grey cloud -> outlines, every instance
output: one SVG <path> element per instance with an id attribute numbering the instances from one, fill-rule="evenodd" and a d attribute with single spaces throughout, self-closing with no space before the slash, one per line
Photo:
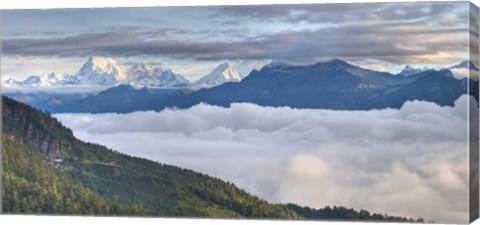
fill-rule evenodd
<path id="1" fill-rule="evenodd" d="M 150 38 L 157 39 L 160 37 L 167 37 L 171 39 L 174 39 L 182 37 L 182 35 L 186 35 L 190 37 L 194 36 L 194 37 L 202 39 L 206 39 L 211 38 L 217 36 L 224 36 L 226 35 L 230 37 L 246 37 L 250 30 L 245 28 L 233 29 L 234 28 L 226 29 L 184 29 L 174 28 L 156 29 L 150 30 L 147 28 L 138 33 L 138 34 L 145 38 Z"/>
<path id="2" fill-rule="evenodd" d="M 273 202 L 289 202 L 316 207 L 328 205 L 339 205 L 411 217 L 421 217 L 443 223 L 465 223 L 468 217 L 467 110 L 468 97 L 462 96 L 453 107 L 441 107 L 432 103 L 415 101 L 406 103 L 400 110 L 390 109 L 364 111 L 297 110 L 299 109 L 262 107 L 251 104 L 233 104 L 229 109 L 201 104 L 186 110 L 169 109 L 159 112 L 136 112 L 128 114 L 61 114 L 55 115 L 81 139 L 105 145 L 121 152 L 196 170 L 230 181 L 252 193 Z"/>
<path id="3" fill-rule="evenodd" d="M 62 38 L 44 39 L 29 39 L 25 38 L 21 39 L 2 40 L 2 53 L 6 55 L 21 56 L 84 56 L 91 55 L 98 48 L 102 46 L 113 45 L 119 43 L 137 42 L 141 39 L 133 32 L 131 32 L 125 29 L 126 30 L 120 30 L 97 33 L 86 33 Z"/>
<path id="4" fill-rule="evenodd" d="M 335 24 L 350 23 L 360 21 L 364 23 L 373 22 L 389 22 L 417 20 L 431 20 L 429 21 L 442 19 L 444 14 L 450 12 L 455 8 L 464 6 L 465 12 L 469 3 L 437 2 L 417 2 L 415 3 L 360 3 L 338 4 L 312 4 L 290 5 L 263 5 L 241 6 L 229 6 L 219 7 L 216 12 L 209 16 L 210 19 L 223 18 L 217 22 L 232 24 L 230 23 L 241 23 L 247 20 L 252 20 L 262 22 L 279 22 L 296 23 L 300 22 L 319 23 L 326 24 L 330 23 Z"/>
<path id="5" fill-rule="evenodd" d="M 288 31 L 252 37 L 244 37 L 240 40 L 232 37 L 220 40 L 208 39 L 193 39 L 181 40 L 174 36 L 185 32 L 196 33 L 192 31 L 175 29 L 150 30 L 130 28 L 126 28 L 99 33 L 90 33 L 55 39 L 8 39 L 3 41 L 3 54 L 10 56 L 79 56 L 104 55 L 125 57 L 146 55 L 185 58 L 196 60 L 233 60 L 242 59 L 246 60 L 257 59 L 277 60 L 298 63 L 312 63 L 322 59 L 339 57 L 359 60 L 367 58 L 387 61 L 393 63 L 453 63 L 460 60 L 459 56 L 455 56 L 449 52 L 467 51 L 468 28 L 439 28 L 427 26 L 422 23 L 414 22 L 404 23 L 376 24 L 372 25 L 349 25 L 312 30 Z M 230 32 L 235 36 L 242 31 Z"/>

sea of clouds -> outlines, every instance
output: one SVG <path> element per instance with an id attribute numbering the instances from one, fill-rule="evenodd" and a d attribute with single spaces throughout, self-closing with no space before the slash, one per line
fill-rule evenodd
<path id="1" fill-rule="evenodd" d="M 465 223 L 468 216 L 468 163 L 467 138 L 468 134 L 467 105 L 471 98 L 463 96 L 456 101 L 455 107 L 442 107 L 433 103 L 416 101 L 405 103 L 401 109 L 388 109 L 364 111 L 343 111 L 263 107 L 246 103 L 233 104 L 230 108 L 225 108 L 201 104 L 185 110 L 169 109 L 159 112 L 136 112 L 125 114 L 56 114 L 63 124 L 72 129 L 77 137 L 83 140 L 102 144 L 121 152 L 195 170 L 230 181 L 249 192 L 272 202 L 293 203 L 319 208 L 328 205 L 338 205 L 377 212 L 417 218 L 422 217 L 444 223 Z"/>

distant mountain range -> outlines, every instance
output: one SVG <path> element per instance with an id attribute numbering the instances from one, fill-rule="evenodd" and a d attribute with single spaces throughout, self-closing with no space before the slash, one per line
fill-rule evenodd
<path id="1" fill-rule="evenodd" d="M 379 108 L 400 108 L 404 102 L 411 100 L 422 100 L 434 102 L 441 105 L 453 105 L 455 100 L 461 95 L 467 93 L 468 79 L 456 79 L 449 69 L 435 70 L 429 70 L 407 76 L 397 76 L 387 73 L 365 69 L 340 60 L 333 60 L 328 62 L 319 63 L 307 66 L 295 66 L 284 64 L 268 65 L 259 70 L 255 70 L 239 83 L 229 83 L 213 88 L 200 90 L 184 97 L 191 104 L 202 102 L 214 105 L 227 106 L 235 102 L 249 102 L 264 106 L 286 106 L 294 108 L 314 108 L 344 110 L 365 110 Z M 476 83 L 478 87 L 478 81 L 473 81 L 469 84 Z"/>
<path id="2" fill-rule="evenodd" d="M 217 67 L 210 73 L 204 76 L 195 82 L 191 82 L 170 68 L 156 67 L 143 63 L 133 65 L 130 69 L 126 69 L 111 58 L 97 56 L 95 57 L 90 57 L 77 73 L 72 75 L 66 74 L 53 73 L 40 75 L 33 75 L 24 80 L 17 80 L 10 78 L 5 81 L 5 84 L 18 87 L 48 87 L 72 85 L 107 86 L 112 86 L 124 84 L 128 84 L 138 88 L 145 87 L 156 88 L 175 87 L 185 87 L 200 88 L 217 86 L 227 82 L 239 82 L 243 77 L 234 67 L 227 63 L 222 64 Z"/>
<path id="3" fill-rule="evenodd" d="M 465 60 L 448 68 L 444 68 L 444 69 L 448 69 L 452 71 L 454 73 L 454 77 L 463 77 L 468 76 L 469 71 L 478 72 L 479 70 L 471 61 Z M 409 65 L 406 65 L 402 71 L 397 74 L 397 75 L 408 76 L 416 74 L 430 70 L 435 70 L 435 69 L 425 66 L 422 68 L 415 68 Z"/>
<path id="4" fill-rule="evenodd" d="M 220 65 L 216 68 L 210 73 L 204 76 L 194 83 L 194 86 L 203 87 L 211 87 L 220 85 L 224 83 L 233 82 L 240 82 L 243 78 L 243 76 L 237 71 L 233 68 L 233 66 L 227 63 L 225 63 Z"/>
<path id="5" fill-rule="evenodd" d="M 407 76 L 419 73 L 425 71 L 429 70 L 429 68 L 428 67 L 420 68 L 415 68 L 409 65 L 406 65 L 403 70 L 399 73 L 396 75 L 400 75 Z"/>
<path id="6" fill-rule="evenodd" d="M 74 85 L 76 85 L 80 83 L 79 79 L 75 76 L 66 74 L 62 74 L 53 72 L 52 73 L 40 75 L 34 75 L 30 76 L 26 79 L 21 81 L 18 81 L 12 78 L 7 79 L 4 84 L 11 85 L 12 85 L 24 87 L 30 87 L 51 86 Z"/>
<path id="7" fill-rule="evenodd" d="M 231 103 L 244 102 L 254 103 L 262 106 L 323 109 L 346 110 L 364 110 L 384 108 L 400 108 L 406 101 L 417 100 L 429 101 L 442 105 L 453 106 L 456 99 L 467 92 L 470 84 L 470 92 L 478 101 L 478 80 L 465 78 L 459 79 L 454 76 L 450 69 L 434 70 L 428 70 L 406 76 L 393 75 L 389 73 L 370 70 L 355 66 L 341 60 L 332 60 L 307 66 L 299 66 L 277 63 L 268 64 L 259 70 L 254 70 L 239 82 L 228 82 L 217 86 L 195 90 L 186 88 L 166 89 L 139 88 L 126 84 L 113 87 L 94 95 L 83 96 L 73 95 L 65 97 L 59 94 L 50 97 L 43 95 L 41 100 L 35 98 L 35 94 L 7 93 L 6 95 L 52 113 L 73 112 L 89 112 L 93 113 L 116 112 L 123 113 L 135 111 L 154 110 L 158 111 L 168 107 L 187 108 L 203 102 L 208 104 L 228 107 Z M 229 67 L 223 64 L 220 68 Z"/>
<path id="8" fill-rule="evenodd" d="M 450 67 L 450 69 L 467 69 L 475 71 L 479 71 L 478 67 L 473 63 L 470 61 L 466 60 L 464 61 L 463 61 L 455 65 Z"/>
<path id="9" fill-rule="evenodd" d="M 172 69 L 165 68 L 159 67 L 154 67 L 147 64 L 142 63 L 142 64 L 133 65 L 128 71 L 129 77 L 128 81 L 132 85 L 138 87 L 183 87 L 187 86 L 191 84 L 191 82 L 182 76 L 178 74 Z"/>

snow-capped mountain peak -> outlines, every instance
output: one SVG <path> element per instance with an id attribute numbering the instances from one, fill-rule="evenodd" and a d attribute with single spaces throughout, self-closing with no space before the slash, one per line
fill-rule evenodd
<path id="1" fill-rule="evenodd" d="M 411 66 L 410 65 L 406 65 L 404 69 L 407 70 L 413 70 L 416 69 Z"/>
<path id="2" fill-rule="evenodd" d="M 178 74 L 172 69 L 168 68 L 156 67 L 143 63 L 141 64 L 134 65 L 128 70 L 129 81 L 133 86 L 140 87 L 182 87 L 186 86 L 191 83 L 182 76 Z"/>
<path id="3" fill-rule="evenodd" d="M 477 66 L 472 62 L 468 60 L 465 60 L 448 68 L 453 74 L 454 77 L 458 79 L 471 78 L 469 79 L 478 80 L 479 78 L 479 70 Z"/>
<path id="4" fill-rule="evenodd" d="M 195 82 L 195 85 L 202 86 L 214 86 L 222 84 L 228 82 L 237 82 L 242 81 L 243 77 L 233 66 L 228 63 L 225 63 L 218 65 L 213 71 L 199 79 L 199 80 Z"/>
<path id="5" fill-rule="evenodd" d="M 5 81 L 4 84 L 13 86 L 34 87 L 52 86 L 73 85 L 102 86 L 113 86 L 121 84 L 129 84 L 135 87 L 141 88 L 146 87 L 158 88 L 169 87 L 213 87 L 228 82 L 238 82 L 244 77 L 234 69 L 232 65 L 225 63 L 219 65 L 210 73 L 196 82 L 192 83 L 174 70 L 170 68 L 155 66 L 145 63 L 136 64 L 127 69 L 111 58 L 99 56 L 89 57 L 76 74 L 71 75 L 67 74 L 52 73 L 40 75 L 32 75 L 24 80 L 18 81 L 12 78 Z"/>
<path id="6" fill-rule="evenodd" d="M 168 73 L 173 74 L 177 74 L 177 73 L 174 69 L 168 68 L 166 69 L 165 69 L 162 71 Z"/>
<path id="7" fill-rule="evenodd" d="M 406 65 L 403 70 L 399 73 L 397 74 L 400 75 L 407 76 L 422 72 L 428 70 L 427 66 L 426 68 L 425 66 L 423 69 L 419 68 L 415 68 L 409 65 Z"/>
<path id="8" fill-rule="evenodd" d="M 51 73 L 39 75 L 32 75 L 28 77 L 24 80 L 20 81 L 14 80 L 16 79 L 10 78 L 4 82 L 7 83 L 5 84 L 20 86 L 29 87 L 53 86 L 66 85 L 74 85 L 78 84 L 78 81 L 75 76 L 70 75 L 66 74 L 62 74 L 53 72 Z"/>
<path id="9" fill-rule="evenodd" d="M 81 84 L 88 85 L 114 85 L 120 83 L 124 83 L 128 81 L 128 76 L 126 70 L 120 65 L 112 59 L 106 57 L 97 56 L 91 57 L 87 61 L 76 74 L 80 80 Z"/>
<path id="10" fill-rule="evenodd" d="M 479 70 L 475 64 L 468 60 L 465 60 L 455 65 L 450 67 L 450 69 L 467 69 L 475 71 L 479 71 Z"/>
<path id="11" fill-rule="evenodd" d="M 40 82 L 41 84 L 56 85 L 57 82 L 61 82 L 64 78 L 64 75 L 58 73 L 52 72 L 53 73 L 45 74 L 41 75 L 40 78 Z"/>
<path id="12" fill-rule="evenodd" d="M 142 63 L 136 64 L 132 66 L 128 72 L 129 73 L 141 73 L 139 72 L 148 73 L 153 73 L 155 69 L 154 67 L 150 65 L 143 62 Z"/>
<path id="13" fill-rule="evenodd" d="M 155 69 L 153 66 L 143 63 L 139 63 L 141 64 L 136 64 L 131 67 L 127 72 L 128 76 L 128 80 L 131 82 L 133 82 L 144 79 L 153 79 L 153 78 L 155 74 Z"/>
<path id="14" fill-rule="evenodd" d="M 16 84 L 14 83 L 19 82 L 17 81 L 11 77 L 4 81 L 5 84 Z"/>

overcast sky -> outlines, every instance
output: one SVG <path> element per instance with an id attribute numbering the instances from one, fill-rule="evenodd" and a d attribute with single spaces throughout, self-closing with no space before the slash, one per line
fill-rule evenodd
<path id="1" fill-rule="evenodd" d="M 91 55 L 105 55 L 113 58 L 127 67 L 136 62 L 147 62 L 172 68 L 193 81 L 207 73 L 220 63 L 228 61 L 245 74 L 273 60 L 299 64 L 306 64 L 332 58 L 341 58 L 355 64 L 374 69 L 397 72 L 406 64 L 421 66 L 449 66 L 467 58 L 468 46 L 468 2 L 428 2 L 424 3 L 388 3 L 244 6 L 129 8 L 30 10 L 2 11 L 2 70 L 5 77 L 23 78 L 29 75 L 52 72 L 75 73 Z"/>

